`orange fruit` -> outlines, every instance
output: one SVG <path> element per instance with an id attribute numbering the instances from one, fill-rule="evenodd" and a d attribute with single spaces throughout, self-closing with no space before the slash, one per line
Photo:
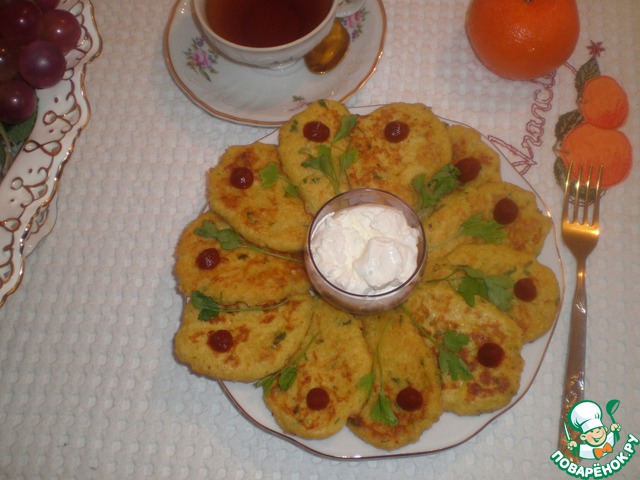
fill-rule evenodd
<path id="1" fill-rule="evenodd" d="M 465 23 L 468 40 L 476 56 L 488 69 L 500 76 L 516 80 L 527 80 L 537 78 L 550 73 L 566 62 L 573 52 L 577 43 L 580 28 L 578 10 L 575 0 L 471 0 L 467 11 Z"/>
<path id="2" fill-rule="evenodd" d="M 593 165 L 591 180 L 591 185 L 595 186 L 600 164 L 604 164 L 603 176 L 601 184 L 602 188 L 608 188 L 620 183 L 628 177 L 632 164 L 632 147 L 627 137 L 623 132 L 613 129 L 604 129 L 588 123 L 583 123 L 570 130 L 563 140 L 558 152 L 566 167 L 573 161 L 575 174 L 577 178 L 577 168 L 582 162 L 585 179 L 589 165 Z"/>
<path id="3" fill-rule="evenodd" d="M 627 96 L 625 92 L 615 79 L 609 76 L 603 75 L 592 78 L 585 85 L 579 103 L 579 108 L 586 122 L 599 127 L 604 128 L 616 129 L 624 124 L 628 116 L 629 110 L 629 104 Z"/>

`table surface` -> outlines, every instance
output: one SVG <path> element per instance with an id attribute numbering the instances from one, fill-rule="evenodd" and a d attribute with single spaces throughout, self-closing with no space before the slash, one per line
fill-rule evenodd
<path id="1" fill-rule="evenodd" d="M 148 2 L 114 0 L 94 3 L 96 20 L 104 43 L 102 54 L 88 67 L 85 84 L 93 115 L 65 169 L 57 198 L 58 220 L 51 234 L 26 260 L 23 282 L 0 310 L 0 478 L 230 478 L 366 479 L 371 478 L 568 478 L 549 458 L 556 449 L 562 384 L 575 263 L 565 246 L 560 247 L 566 275 L 566 295 L 555 334 L 533 385 L 523 399 L 466 443 L 432 455 L 362 461 L 342 461 L 318 457 L 255 427 L 231 405 L 217 382 L 193 375 L 172 356 L 172 341 L 179 324 L 182 305 L 172 274 L 174 247 L 184 225 L 196 215 L 205 201 L 204 174 L 228 145 L 251 143 L 269 133 L 270 129 L 237 125 L 212 117 L 195 106 L 177 87 L 166 69 L 162 45 L 164 27 L 175 0 Z M 526 177 L 548 205 L 558 226 L 562 194 L 553 177 L 555 124 L 560 115 L 575 108 L 575 70 L 590 58 L 589 44 L 601 41 L 598 61 L 602 73 L 616 78 L 629 95 L 631 115 L 621 130 L 629 137 L 635 156 L 640 149 L 640 4 L 635 0 L 580 0 L 581 35 L 573 56 L 549 81 L 515 82 L 495 77 L 477 62 L 467 43 L 463 28 L 466 0 L 386 0 L 387 34 L 383 55 L 374 76 L 346 103 L 351 107 L 401 101 L 429 104 L 438 115 L 464 122 L 491 136 L 511 159 L 527 159 Z M 630 432 L 640 437 L 640 338 L 637 282 L 640 277 L 640 174 L 636 164 L 627 180 L 606 192 L 601 205 L 602 236 L 588 263 L 589 325 L 586 397 L 604 406 L 611 398 L 621 401 L 616 416 L 625 440 Z M 612 478 L 640 478 L 640 458 L 631 458 Z"/>

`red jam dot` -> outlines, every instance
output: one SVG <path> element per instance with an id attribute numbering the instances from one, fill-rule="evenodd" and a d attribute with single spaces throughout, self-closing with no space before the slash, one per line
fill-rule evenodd
<path id="1" fill-rule="evenodd" d="M 247 189 L 252 185 L 254 181 L 254 177 L 252 172 L 249 168 L 245 167 L 237 167 L 231 172 L 230 182 L 233 187 L 240 189 Z"/>
<path id="2" fill-rule="evenodd" d="M 519 280 L 514 284 L 514 295 L 519 299 L 523 301 L 529 302 L 534 300 L 537 296 L 537 289 L 535 284 L 532 278 L 527 277 Z"/>
<path id="3" fill-rule="evenodd" d="M 230 350 L 233 346 L 233 338 L 230 332 L 226 330 L 219 330 L 210 332 L 208 340 L 208 345 L 215 351 L 224 353 Z"/>
<path id="4" fill-rule="evenodd" d="M 502 347 L 494 343 L 484 343 L 479 349 L 477 355 L 477 359 L 480 364 L 486 367 L 490 368 L 494 368 L 500 365 L 504 357 L 505 353 Z"/>
<path id="5" fill-rule="evenodd" d="M 477 158 L 473 157 L 466 157 L 456 162 L 454 166 L 458 169 L 460 173 L 458 179 L 461 183 L 466 183 L 476 179 L 481 169 L 481 163 Z"/>
<path id="6" fill-rule="evenodd" d="M 317 387 L 310 390 L 307 395 L 306 399 L 307 405 L 311 410 L 322 410 L 328 406 L 330 401 L 329 395 L 324 388 Z"/>
<path id="7" fill-rule="evenodd" d="M 387 124 L 385 128 L 384 133 L 386 140 L 392 143 L 398 143 L 404 140 L 408 137 L 410 129 L 406 123 L 398 121 L 392 121 Z"/>
<path id="8" fill-rule="evenodd" d="M 217 249 L 213 248 L 209 248 L 204 250 L 197 255 L 196 260 L 196 264 L 200 269 L 205 270 L 210 270 L 216 267 L 220 262 L 220 255 Z"/>
<path id="9" fill-rule="evenodd" d="M 423 405 L 423 398 L 421 393 L 416 389 L 410 386 L 408 386 L 399 392 L 396 398 L 396 402 L 400 408 L 406 411 L 412 411 L 419 410 Z"/>
<path id="10" fill-rule="evenodd" d="M 518 215 L 519 209 L 516 203 L 512 200 L 508 198 L 504 198 L 499 201 L 496 204 L 493 211 L 493 217 L 496 222 L 503 225 L 509 224 L 514 222 Z"/>
<path id="11" fill-rule="evenodd" d="M 325 141 L 329 139 L 330 134 L 330 130 L 328 126 L 321 122 L 317 121 L 310 121 L 305 124 L 303 130 L 303 134 L 306 139 L 312 141 L 320 143 Z"/>

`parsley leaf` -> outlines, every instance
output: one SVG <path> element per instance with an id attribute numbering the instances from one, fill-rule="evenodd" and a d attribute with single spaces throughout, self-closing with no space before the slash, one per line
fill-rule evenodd
<path id="1" fill-rule="evenodd" d="M 434 337 L 428 333 L 424 327 L 418 323 L 412 315 L 411 315 L 403 304 L 401 309 L 406 315 L 414 326 L 417 328 L 421 335 L 431 342 L 438 349 L 438 361 L 440 369 L 442 373 L 449 373 L 451 379 L 455 381 L 459 378 L 466 380 L 472 379 L 472 375 L 466 363 L 458 355 L 462 348 L 468 344 L 469 338 L 467 335 L 459 333 L 454 330 L 447 330 L 444 334 L 442 343 L 438 343 Z"/>
<path id="2" fill-rule="evenodd" d="M 297 375 L 297 368 L 300 361 L 306 357 L 306 353 L 313 343 L 318 335 L 317 333 L 316 333 L 301 352 L 294 358 L 292 362 L 287 365 L 280 370 L 259 380 L 255 383 L 255 387 L 263 387 L 263 395 L 267 394 L 273 386 L 273 385 L 277 378 L 278 387 L 283 391 L 288 390 L 295 382 Z"/>
<path id="3" fill-rule="evenodd" d="M 494 220 L 484 220 L 481 212 L 477 213 L 468 218 L 461 226 L 457 233 L 439 243 L 429 245 L 429 251 L 435 250 L 441 247 L 448 242 L 453 240 L 463 235 L 467 235 L 472 237 L 479 238 L 488 243 L 497 244 L 503 241 L 506 237 L 506 232 L 503 225 L 499 224 Z"/>
<path id="4" fill-rule="evenodd" d="M 317 156 L 309 155 L 307 160 L 303 161 L 301 166 L 318 170 L 325 175 L 331 184 L 336 194 L 339 194 L 339 178 L 332 164 L 332 152 L 329 146 L 323 144 L 318 146 Z"/>
<path id="5" fill-rule="evenodd" d="M 485 275 L 481 272 L 469 266 L 460 266 L 459 268 L 465 273 L 456 289 L 460 295 L 464 298 L 467 304 L 472 307 L 475 305 L 475 295 L 479 296 L 487 300 L 497 307 L 500 311 L 508 311 L 512 306 L 514 280 L 510 277 L 509 272 L 501 275 Z"/>
<path id="6" fill-rule="evenodd" d="M 431 214 L 442 197 L 456 189 L 458 184 L 459 169 L 449 164 L 444 166 L 427 182 L 425 173 L 414 178 L 412 182 L 412 186 L 418 195 L 418 213 L 422 218 Z"/>
<path id="7" fill-rule="evenodd" d="M 443 343 L 446 349 L 454 353 L 459 353 L 462 348 L 468 344 L 469 339 L 467 335 L 458 333 L 454 330 L 447 330 L 444 335 Z"/>
<path id="8" fill-rule="evenodd" d="M 383 423 L 387 425 L 394 426 L 400 422 L 392 409 L 390 400 L 381 389 L 377 399 L 371 411 L 371 417 L 374 421 Z"/>
<path id="9" fill-rule="evenodd" d="M 259 172 L 263 188 L 270 188 L 281 178 L 286 184 L 284 187 L 285 196 L 292 197 L 297 197 L 299 193 L 312 207 L 315 211 L 315 206 L 309 197 L 284 175 L 280 173 L 280 170 L 276 162 L 271 162 Z"/>
<path id="10" fill-rule="evenodd" d="M 489 297 L 488 296 L 485 282 L 480 278 L 474 277 L 466 274 L 462 279 L 456 290 L 464 299 L 467 304 L 471 307 L 475 307 L 475 297 L 478 296 L 485 298 Z"/>
<path id="11" fill-rule="evenodd" d="M 354 149 L 350 149 L 340 156 L 340 167 L 341 173 L 345 172 L 358 158 L 358 151 Z"/>
<path id="12" fill-rule="evenodd" d="M 293 365 L 289 365 L 283 368 L 280 373 L 278 380 L 278 385 L 281 390 L 284 391 L 288 390 L 294 383 L 297 375 L 297 364 Z"/>
<path id="13" fill-rule="evenodd" d="M 215 299 L 199 291 L 193 291 L 191 297 L 191 301 L 194 307 L 200 310 L 198 317 L 198 320 L 203 321 L 208 321 L 219 316 L 220 313 L 232 313 L 254 311 L 265 311 L 275 309 L 285 304 L 289 301 L 289 297 L 276 304 L 267 306 L 249 307 L 243 307 L 239 308 L 235 307 L 228 307 L 220 305 Z"/>
<path id="14" fill-rule="evenodd" d="M 336 195 L 340 193 L 340 180 L 346 171 L 358 158 L 358 152 L 354 149 L 349 149 L 339 157 L 338 171 L 334 166 L 332 147 L 321 143 L 318 147 L 317 156 L 308 155 L 308 159 L 303 162 L 301 166 L 318 170 L 326 176 L 330 183 Z M 355 125 L 357 117 L 356 115 L 346 115 L 341 118 L 341 125 L 336 135 L 332 141 L 332 145 L 350 134 Z"/>
<path id="15" fill-rule="evenodd" d="M 466 363 L 456 354 L 446 349 L 439 350 L 439 356 L 438 360 L 440 369 L 442 373 L 448 373 L 450 377 L 453 381 L 457 381 L 460 377 L 464 380 L 471 380 L 472 375 Z"/>
<path id="16" fill-rule="evenodd" d="M 243 248 L 275 257 L 300 263 L 303 262 L 299 259 L 284 255 L 261 248 L 247 242 L 236 232 L 230 228 L 220 229 L 211 220 L 204 220 L 201 226 L 195 229 L 196 234 L 206 238 L 211 238 L 218 241 L 222 249 L 227 250 L 234 250 L 238 248 Z"/>
<path id="17" fill-rule="evenodd" d="M 370 398 L 375 382 L 375 372 L 373 369 L 369 373 L 361 377 L 357 387 L 363 389 L 366 393 L 366 398 Z"/>
<path id="18" fill-rule="evenodd" d="M 280 172 L 278 166 L 275 162 L 271 162 L 259 172 L 260 177 L 263 188 L 268 188 L 274 185 L 280 176 Z"/>
<path id="19" fill-rule="evenodd" d="M 506 237 L 506 232 L 503 225 L 499 224 L 494 220 L 484 220 L 481 213 L 478 213 L 468 218 L 462 225 L 461 234 L 467 235 L 479 238 L 489 243 L 498 243 Z"/>
<path id="20" fill-rule="evenodd" d="M 333 140 L 333 144 L 344 138 L 350 135 L 351 132 L 355 126 L 357 119 L 357 115 L 351 114 L 342 116 L 341 120 L 341 124 L 339 129 L 336 134 Z"/>
<path id="21" fill-rule="evenodd" d="M 392 409 L 391 404 L 384 392 L 384 382 L 382 365 L 380 357 L 380 344 L 387 328 L 394 319 L 393 317 L 385 326 L 376 346 L 371 371 L 362 377 L 358 383 L 358 387 L 365 390 L 367 401 L 369 400 L 372 394 L 376 378 L 376 367 L 380 375 L 380 383 L 378 396 L 370 412 L 371 417 L 374 421 L 383 423 L 392 426 L 397 425 L 399 421 Z"/>

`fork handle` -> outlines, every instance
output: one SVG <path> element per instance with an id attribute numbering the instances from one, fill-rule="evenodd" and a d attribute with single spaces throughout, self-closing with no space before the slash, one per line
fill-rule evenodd
<path id="1" fill-rule="evenodd" d="M 586 283 L 586 259 L 577 259 L 577 278 L 571 312 L 568 346 L 562 403 L 559 448 L 569 459 L 574 456 L 569 450 L 567 445 L 570 440 L 567 435 L 564 423 L 568 421 L 567 416 L 572 407 L 578 402 L 584 399 L 585 383 L 585 366 L 587 331 L 587 306 Z M 577 440 L 577 436 L 573 440 Z"/>

